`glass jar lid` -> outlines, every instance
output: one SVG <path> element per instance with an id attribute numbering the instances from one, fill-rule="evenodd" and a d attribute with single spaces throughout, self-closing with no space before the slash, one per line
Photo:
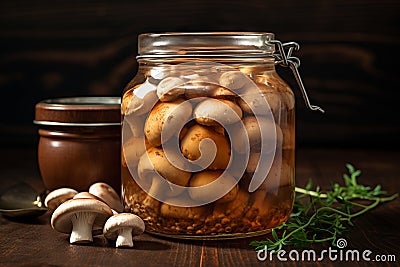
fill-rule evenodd
<path id="1" fill-rule="evenodd" d="M 254 57 L 271 56 L 275 50 L 275 45 L 268 42 L 274 39 L 274 33 L 258 32 L 188 32 L 178 33 L 172 32 L 170 33 L 149 33 L 139 35 L 138 48 L 139 58 L 164 57 L 184 57 L 197 56 L 227 56 Z"/>
<path id="2" fill-rule="evenodd" d="M 38 125 L 71 126 L 119 126 L 121 119 L 121 113 L 120 111 L 121 101 L 120 97 L 71 97 L 69 98 L 57 98 L 44 100 L 36 104 L 35 109 L 35 118 L 34 123 Z"/>

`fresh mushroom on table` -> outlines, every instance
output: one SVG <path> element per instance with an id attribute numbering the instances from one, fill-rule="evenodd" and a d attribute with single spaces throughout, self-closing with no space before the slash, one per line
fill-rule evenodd
<path id="1" fill-rule="evenodd" d="M 116 214 L 109 218 L 106 222 L 104 226 L 103 233 L 106 238 L 110 240 L 116 240 L 115 247 L 134 247 L 132 236 L 137 236 L 143 233 L 145 229 L 145 225 L 143 221 L 139 216 L 129 213 L 119 213 L 121 214 Z"/>
<path id="2" fill-rule="evenodd" d="M 124 208 L 121 202 L 121 200 L 119 196 L 113 188 L 109 185 L 103 182 L 99 182 L 92 184 L 89 188 L 89 193 L 90 193 L 96 196 L 106 203 L 108 206 L 117 212 L 122 212 Z"/>
<path id="3" fill-rule="evenodd" d="M 53 213 L 51 219 L 51 225 L 54 230 L 64 233 L 70 234 L 70 244 L 79 243 L 89 243 L 93 241 L 93 237 L 92 232 L 103 228 L 104 224 L 109 217 L 113 215 L 111 208 L 103 202 L 95 199 L 71 199 L 61 204 Z"/>
<path id="4" fill-rule="evenodd" d="M 105 202 L 98 197 L 88 192 L 84 191 L 82 192 L 80 192 L 76 194 L 73 198 L 74 199 L 94 199 Z"/>
<path id="5" fill-rule="evenodd" d="M 68 200 L 73 198 L 78 192 L 74 189 L 70 188 L 59 188 L 50 192 L 46 197 L 44 201 L 45 206 L 51 210 L 55 210 L 59 205 Z"/>

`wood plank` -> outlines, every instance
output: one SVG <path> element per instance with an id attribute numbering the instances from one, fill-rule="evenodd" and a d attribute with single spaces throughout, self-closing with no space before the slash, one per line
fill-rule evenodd
<path id="1" fill-rule="evenodd" d="M 243 239 L 220 241 L 195 241 L 167 239 L 145 234 L 136 239 L 134 249 L 117 249 L 102 236 L 95 237 L 93 245 L 69 245 L 68 236 L 52 230 L 49 224 L 49 213 L 33 221 L 12 221 L 0 216 L 0 266 L 126 266 L 258 266 L 262 265 L 281 266 L 289 266 L 308 265 L 310 262 L 281 262 L 276 258 L 272 263 L 268 261 L 260 262 L 253 247 L 249 246 L 250 240 L 261 240 L 266 237 L 258 237 Z M 346 171 L 344 165 L 347 161 L 352 163 L 363 172 L 358 182 L 373 186 L 380 183 L 391 194 L 399 191 L 400 187 L 398 176 L 400 170 L 396 160 L 400 154 L 396 151 L 375 150 L 307 149 L 298 149 L 297 154 L 296 185 L 303 186 L 310 177 L 323 188 L 327 187 L 331 181 L 340 181 L 342 174 Z M 370 249 L 374 254 L 393 255 L 400 258 L 400 233 L 396 230 L 400 220 L 400 198 L 392 202 L 383 205 L 356 220 L 356 226 L 347 238 L 348 248 L 361 250 Z M 0 152 L 0 191 L 11 184 L 21 181 L 25 181 L 40 189 L 41 183 L 40 178 L 37 173 L 34 150 L 7 150 L 3 148 Z M 333 262 L 325 259 L 324 263 L 314 264 L 324 266 L 343 266 L 343 262 Z M 318 252 L 327 247 L 318 245 L 313 247 Z M 364 266 L 365 262 L 356 262 L 352 265 Z M 368 264 L 372 266 L 380 266 L 377 262 Z"/>

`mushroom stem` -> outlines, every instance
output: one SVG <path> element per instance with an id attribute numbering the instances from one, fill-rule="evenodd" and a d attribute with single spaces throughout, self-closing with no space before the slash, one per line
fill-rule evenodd
<path id="1" fill-rule="evenodd" d="M 116 247 L 133 247 L 132 232 L 132 228 L 128 227 L 125 227 L 118 230 L 118 236 L 116 240 Z"/>
<path id="2" fill-rule="evenodd" d="M 78 212 L 73 216 L 71 217 L 71 221 L 73 226 L 72 231 L 70 237 L 70 242 L 71 244 L 76 243 L 89 243 L 93 241 L 92 232 L 92 227 L 96 216 L 93 214 L 86 212 Z"/>
<path id="3" fill-rule="evenodd" d="M 154 196 L 158 195 L 160 192 L 164 182 L 162 177 L 160 177 L 156 174 L 154 174 L 152 178 L 152 183 L 148 193 L 142 204 L 146 207 L 151 207 L 156 210 L 157 210 L 159 205 L 160 204 L 158 200 L 153 197 Z"/>

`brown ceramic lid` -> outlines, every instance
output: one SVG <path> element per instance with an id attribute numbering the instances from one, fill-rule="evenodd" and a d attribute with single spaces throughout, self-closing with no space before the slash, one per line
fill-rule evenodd
<path id="1" fill-rule="evenodd" d="M 70 98 L 62 98 L 50 99 L 39 102 L 35 107 L 35 124 L 44 125 L 71 125 L 71 126 L 83 124 L 90 124 L 98 126 L 119 125 L 121 120 L 121 114 L 120 109 L 121 105 L 121 101 L 120 97 L 72 97 Z"/>

